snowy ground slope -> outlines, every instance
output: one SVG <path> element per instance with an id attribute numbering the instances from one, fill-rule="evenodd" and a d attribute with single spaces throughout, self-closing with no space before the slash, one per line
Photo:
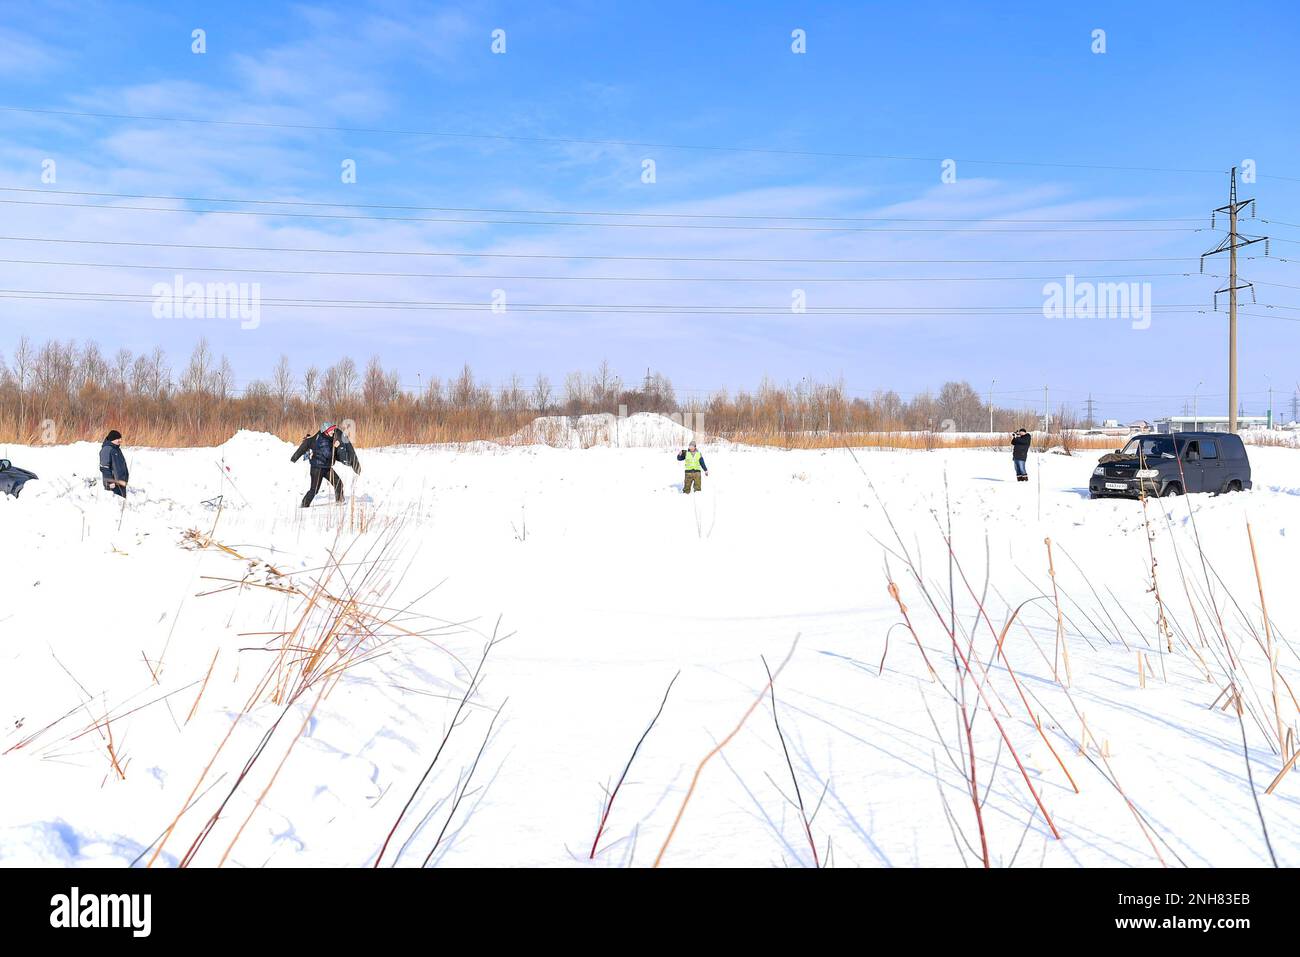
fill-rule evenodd
<path id="1" fill-rule="evenodd" d="M 959 575 L 955 580 L 959 642 L 991 670 L 983 691 L 1062 838 L 1054 839 L 985 706 L 972 727 L 990 856 L 994 866 L 1226 866 L 1270 863 L 1241 753 L 1244 724 L 1259 802 L 1279 864 L 1300 865 L 1300 772 L 1262 794 L 1283 764 L 1265 736 L 1275 731 L 1268 665 L 1249 628 L 1263 632 L 1244 521 L 1254 530 L 1282 676 L 1300 694 L 1300 593 L 1293 587 L 1294 537 L 1300 534 L 1300 452 L 1252 448 L 1255 491 L 1151 503 L 1162 590 L 1175 623 L 1174 652 L 1157 640 L 1141 505 L 1085 497 L 1094 454 L 1034 456 L 1030 484 L 1015 484 L 1007 453 L 965 450 L 857 452 L 783 450 L 703 447 L 711 470 L 703 495 L 682 497 L 679 465 L 665 449 L 512 447 L 363 449 L 361 477 L 344 470 L 350 503 L 297 510 L 307 470 L 289 463 L 290 444 L 244 432 L 217 450 L 127 450 L 135 484 L 126 507 L 96 487 L 94 445 L 4 449 L 2 454 L 41 476 L 16 500 L 0 496 L 0 521 L 7 552 L 0 620 L 0 864 L 129 864 L 171 829 L 156 863 L 176 865 L 219 808 L 216 823 L 192 856 L 197 866 L 369 865 L 427 769 L 497 619 L 510 638 L 491 650 L 480 689 L 399 826 L 382 862 L 470 865 L 562 865 L 586 862 L 604 800 L 675 674 L 681 673 L 608 818 L 598 865 L 650 865 L 665 841 L 699 761 L 736 726 L 782 658 L 800 640 L 776 687 L 778 713 L 822 863 L 875 866 L 978 864 L 979 834 L 966 784 L 952 645 L 944 630 L 949 568 L 939 525 L 950 523 L 960 565 L 1000 631 L 1009 609 L 1032 598 L 1003 647 L 1043 735 L 1039 735 Z M 703 772 L 663 860 L 669 865 L 812 863 L 768 700 Z M 280 639 L 300 619 L 302 598 L 269 588 L 229 588 L 260 558 L 309 590 L 332 549 L 341 555 L 359 601 L 381 604 L 413 633 L 444 623 L 434 638 L 411 635 L 344 673 L 316 705 L 315 691 L 286 711 L 256 692 Z M 1064 684 L 1044 538 L 1051 536 L 1065 622 L 1071 687 Z M 1245 718 L 1211 706 L 1231 667 L 1247 676 Z M 932 680 L 887 588 L 886 563 L 940 681 Z M 897 555 L 905 545 L 940 608 L 937 616 Z M 462 802 L 453 807 L 496 708 L 505 703 Z M 183 546 L 187 529 L 202 530 L 237 553 Z M 1211 595 L 1231 637 L 1231 660 L 1213 629 Z M 1290 692 L 1279 686 L 1284 723 L 1297 725 Z M 1145 688 L 1138 682 L 1138 650 L 1150 656 Z M 261 742 L 265 750 L 242 782 L 239 773 Z M 1195 556 L 1196 532 L 1213 568 Z M 201 501 L 224 495 L 221 514 Z"/>

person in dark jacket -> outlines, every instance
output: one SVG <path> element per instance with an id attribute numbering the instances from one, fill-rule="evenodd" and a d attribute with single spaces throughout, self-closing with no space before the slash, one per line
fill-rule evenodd
<path id="1" fill-rule="evenodd" d="M 359 475 L 360 465 L 355 450 L 345 434 L 336 425 L 326 422 L 318 432 L 306 435 L 291 458 L 291 463 L 306 455 L 310 464 L 311 484 L 301 503 L 301 507 L 309 507 L 325 479 L 334 487 L 336 504 L 343 502 L 344 483 L 332 468 L 336 462 L 351 466 Z"/>
<path id="2" fill-rule="evenodd" d="M 18 498 L 24 484 L 28 481 L 39 478 L 36 474 L 13 465 L 8 459 L 0 459 L 0 494 L 7 494 Z"/>
<path id="3" fill-rule="evenodd" d="M 99 454 L 99 466 L 104 488 L 123 498 L 127 498 L 127 487 L 129 480 L 129 471 L 121 449 L 122 435 L 118 430 L 111 430 L 103 441 Z"/>
<path id="4" fill-rule="evenodd" d="M 701 473 L 707 475 L 708 471 L 702 455 L 698 450 L 696 442 L 692 440 L 689 445 L 688 449 L 679 451 L 676 459 L 685 463 L 685 474 L 683 486 L 683 494 L 690 494 L 692 488 L 697 492 L 702 491 Z"/>
<path id="5" fill-rule="evenodd" d="M 1027 457 L 1032 440 L 1032 435 L 1022 428 L 1012 434 L 1012 454 L 1017 480 L 1021 482 L 1028 482 L 1027 467 Z"/>

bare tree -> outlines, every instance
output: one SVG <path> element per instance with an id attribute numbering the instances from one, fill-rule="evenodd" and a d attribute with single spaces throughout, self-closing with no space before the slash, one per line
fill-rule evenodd
<path id="1" fill-rule="evenodd" d="M 212 392 L 218 400 L 225 401 L 230 398 L 235 389 L 235 375 L 228 357 L 223 354 L 220 358 L 212 375 Z"/>
<path id="2" fill-rule="evenodd" d="M 294 381 L 288 356 L 281 354 L 273 374 L 270 386 L 271 392 L 279 405 L 281 419 L 287 416 L 294 389 Z"/>
<path id="3" fill-rule="evenodd" d="M 385 372 L 380 357 L 376 354 L 368 362 L 362 388 L 362 399 L 366 406 L 371 408 L 387 404 L 397 396 L 399 389 L 397 371 Z"/>
<path id="4" fill-rule="evenodd" d="M 566 375 L 565 384 L 565 396 L 564 400 L 567 412 L 571 414 L 581 414 L 590 402 L 591 392 L 582 373 L 574 371 Z"/>
<path id="5" fill-rule="evenodd" d="M 500 400 L 503 410 L 512 415 L 521 411 L 525 408 L 527 401 L 521 378 L 518 374 L 512 374 L 507 385 L 502 389 Z"/>
<path id="6" fill-rule="evenodd" d="M 302 384 L 303 396 L 310 402 L 315 401 L 318 397 L 320 386 L 320 373 L 315 365 L 308 367 L 303 376 Z"/>
<path id="7" fill-rule="evenodd" d="M 189 362 L 180 379 L 179 386 L 182 393 L 201 395 L 210 392 L 212 385 L 213 357 L 206 339 L 201 337 L 191 354 Z"/>
<path id="8" fill-rule="evenodd" d="M 89 340 L 83 347 L 76 364 L 73 392 L 80 393 L 86 389 L 100 388 L 105 389 L 109 387 L 111 379 L 111 370 L 108 362 L 103 356 L 97 343 Z"/>
<path id="9" fill-rule="evenodd" d="M 615 404 L 621 385 L 619 377 L 614 374 L 607 359 L 603 359 L 590 384 L 590 401 L 599 408 L 606 409 Z"/>
<path id="10" fill-rule="evenodd" d="M 431 376 L 425 386 L 421 400 L 428 408 L 440 410 L 445 405 L 442 380 L 436 376 Z"/>
<path id="11" fill-rule="evenodd" d="M 543 374 L 538 373 L 533 386 L 533 405 L 540 415 L 545 415 L 550 405 L 552 392 L 552 388 L 549 378 Z"/>
<path id="12" fill-rule="evenodd" d="M 129 381 L 133 359 L 132 351 L 122 347 L 116 352 L 112 364 L 112 390 L 122 397 L 129 391 Z"/>
<path id="13" fill-rule="evenodd" d="M 327 369 L 321 381 L 319 398 L 321 402 L 327 406 L 337 406 L 354 398 L 357 387 L 357 373 L 355 364 L 351 358 L 345 357 Z"/>
<path id="14" fill-rule="evenodd" d="M 937 401 L 939 412 L 942 418 L 952 420 L 957 431 L 968 431 L 980 428 L 985 423 L 987 410 L 980 397 L 969 383 L 949 381 L 942 386 Z"/>
<path id="15" fill-rule="evenodd" d="M 170 370 L 167 365 L 165 355 L 161 348 L 156 347 L 151 354 L 138 356 L 132 364 L 130 376 L 130 392 L 139 397 L 158 401 L 165 397 L 170 390 Z"/>
<path id="16" fill-rule="evenodd" d="M 474 404 L 476 396 L 476 388 L 473 373 L 467 362 L 463 367 L 460 374 L 451 386 L 449 399 L 454 407 L 464 409 L 470 408 Z"/>

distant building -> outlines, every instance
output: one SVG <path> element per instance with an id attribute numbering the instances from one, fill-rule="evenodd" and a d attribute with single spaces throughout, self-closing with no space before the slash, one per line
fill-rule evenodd
<path id="1" fill-rule="evenodd" d="M 1229 420 L 1227 416 L 1202 415 L 1198 416 L 1181 415 L 1166 417 L 1155 421 L 1155 431 L 1161 433 L 1193 431 L 1227 432 Z M 1267 428 L 1271 425 L 1270 416 L 1248 416 L 1240 415 L 1236 418 L 1240 429 Z"/>

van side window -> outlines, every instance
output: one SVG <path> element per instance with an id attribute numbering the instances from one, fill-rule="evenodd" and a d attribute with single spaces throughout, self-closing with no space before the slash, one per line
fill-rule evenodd
<path id="1" fill-rule="evenodd" d="M 1187 443 L 1185 450 L 1185 460 L 1190 461 L 1195 461 L 1200 458 L 1199 445 L 1199 441 L 1194 440 Z"/>
<path id="2" fill-rule="evenodd" d="M 1203 458 L 1207 460 L 1216 459 L 1219 457 L 1218 449 L 1214 440 L 1206 440 L 1201 443 L 1201 449 Z"/>

